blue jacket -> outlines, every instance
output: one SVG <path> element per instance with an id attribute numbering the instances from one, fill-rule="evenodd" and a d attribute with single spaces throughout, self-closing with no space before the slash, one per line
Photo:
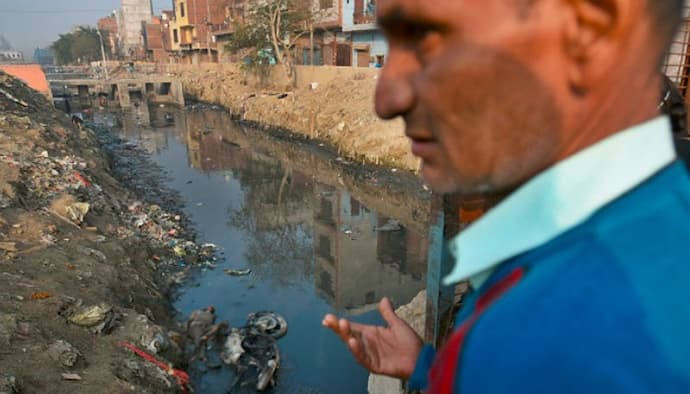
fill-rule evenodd
<path id="1" fill-rule="evenodd" d="M 455 333 L 437 356 L 429 346 L 423 350 L 410 383 L 411 388 L 424 388 L 434 393 L 690 393 L 690 180 L 682 163 L 676 162 L 624 195 L 605 206 L 586 221 L 544 245 L 504 262 L 470 298 L 457 318 Z"/>

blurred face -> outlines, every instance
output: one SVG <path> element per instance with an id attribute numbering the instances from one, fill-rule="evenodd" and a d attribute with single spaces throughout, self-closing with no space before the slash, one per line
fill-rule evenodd
<path id="1" fill-rule="evenodd" d="M 466 194 L 489 194 L 510 191 L 555 162 L 561 142 L 561 115 L 559 109 L 559 93 L 565 68 L 559 55 L 562 43 L 557 24 L 551 16 L 560 2 L 551 0 L 440 0 L 430 1 L 408 0 L 379 0 L 377 8 L 379 23 L 390 44 L 389 57 L 380 78 L 376 96 L 376 111 L 384 119 L 402 116 L 406 123 L 406 133 L 412 143 L 412 152 L 422 159 L 422 174 L 426 182 L 437 192 L 458 192 Z"/>

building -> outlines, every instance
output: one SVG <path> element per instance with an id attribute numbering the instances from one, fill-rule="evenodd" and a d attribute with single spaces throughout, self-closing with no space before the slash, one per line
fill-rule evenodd
<path id="1" fill-rule="evenodd" d="M 349 66 L 351 63 L 351 39 L 349 34 L 343 33 L 343 5 L 350 0 L 315 0 L 313 6 L 315 22 L 314 58 L 313 63 L 310 61 L 311 51 L 308 45 L 304 45 L 298 56 L 297 64 L 329 65 Z"/>
<path id="2" fill-rule="evenodd" d="M 245 22 L 245 8 L 247 4 L 247 0 L 232 0 L 224 2 L 224 10 L 225 18 L 222 24 L 213 26 L 211 28 L 212 41 L 215 45 L 218 53 L 218 62 L 223 63 L 240 62 L 239 54 L 229 52 L 226 48 L 234 32 L 237 23 L 241 24 Z"/>
<path id="3" fill-rule="evenodd" d="M 144 39 L 144 30 L 142 25 L 150 22 L 153 15 L 152 0 L 122 0 L 122 6 L 117 15 L 117 24 L 120 50 L 122 56 L 138 58 L 145 56 Z"/>
<path id="4" fill-rule="evenodd" d="M 385 63 L 386 58 L 388 51 L 388 44 L 384 37 L 380 32 L 376 24 L 376 9 L 375 0 L 349 0 L 344 3 L 343 8 L 343 32 L 351 33 L 352 41 L 352 66 L 359 67 L 382 67 Z"/>
<path id="5" fill-rule="evenodd" d="M 25 60 L 23 54 L 21 51 L 11 50 L 2 50 L 0 53 L 0 63 L 21 63 Z"/>
<path id="6" fill-rule="evenodd" d="M 144 35 L 144 45 L 146 52 L 146 60 L 158 63 L 162 63 L 166 61 L 168 57 L 164 43 L 164 33 L 167 33 L 167 29 L 164 30 L 162 21 L 162 17 L 154 16 L 150 23 L 142 23 Z"/>
<path id="7" fill-rule="evenodd" d="M 197 64 L 203 62 L 217 62 L 218 58 L 217 46 L 212 34 L 215 29 L 224 26 L 229 26 L 228 13 L 230 1 L 226 0 L 175 0 L 174 5 L 175 18 L 170 23 L 171 46 L 183 63 Z"/>
<path id="8" fill-rule="evenodd" d="M 110 16 L 99 19 L 97 26 L 103 37 L 108 52 L 106 54 L 108 58 L 113 59 L 118 58 L 119 49 L 118 36 L 118 23 L 117 12 L 113 12 Z"/>
<path id="9" fill-rule="evenodd" d="M 52 53 L 50 49 L 46 49 L 36 48 L 33 57 L 34 61 L 40 65 L 54 65 L 54 58 Z"/>

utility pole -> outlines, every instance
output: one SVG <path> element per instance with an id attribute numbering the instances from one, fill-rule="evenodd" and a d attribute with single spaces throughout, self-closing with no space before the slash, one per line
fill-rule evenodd
<path id="1" fill-rule="evenodd" d="M 105 54 L 103 37 L 101 31 L 97 29 L 97 33 L 99 37 L 100 44 L 102 57 L 104 73 L 105 73 L 105 79 L 108 80 L 109 78 L 106 60 L 106 56 Z"/>

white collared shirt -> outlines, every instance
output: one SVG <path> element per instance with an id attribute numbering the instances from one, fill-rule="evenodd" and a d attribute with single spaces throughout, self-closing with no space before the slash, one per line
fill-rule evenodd
<path id="1" fill-rule="evenodd" d="M 672 139 L 670 123 L 668 117 L 659 117 L 615 134 L 551 167 L 527 182 L 450 242 L 451 253 L 457 258 L 452 272 L 444 278 L 444 284 L 449 285 L 469 278 L 475 288 L 480 287 L 497 266 L 504 261 L 548 242 L 585 221 L 601 208 L 637 186 L 675 160 L 676 156 Z"/>

